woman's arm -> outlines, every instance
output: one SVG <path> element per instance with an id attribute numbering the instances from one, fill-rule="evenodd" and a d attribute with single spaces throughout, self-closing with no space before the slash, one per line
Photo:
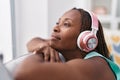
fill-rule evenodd
<path id="1" fill-rule="evenodd" d="M 15 80 L 86 80 L 90 77 L 88 75 L 90 74 L 86 73 L 86 71 L 90 71 L 92 72 L 94 71 L 90 68 L 91 66 L 85 62 L 88 62 L 83 60 L 77 59 L 79 60 L 74 60 L 64 63 L 51 63 L 45 62 L 47 63 L 40 63 L 42 62 L 40 58 L 39 60 L 39 55 L 35 55 L 37 54 L 33 55 L 26 59 L 17 69 L 15 73 Z M 81 63 L 82 65 L 79 64 Z M 88 66 L 89 65 L 89 69 Z"/>
<path id="2" fill-rule="evenodd" d="M 32 39 L 27 43 L 27 48 L 29 53 L 30 52 L 34 53 L 39 54 L 43 53 L 45 63 L 46 62 L 61 62 L 61 61 L 60 57 L 58 53 L 55 49 L 51 48 L 49 44 L 49 40 L 40 38 L 41 37 L 36 37 Z"/>
<path id="3" fill-rule="evenodd" d="M 26 46 L 27 46 L 27 50 L 30 52 L 32 52 L 36 51 L 41 50 L 45 47 L 50 46 L 48 44 L 49 40 L 43 39 L 39 37 L 34 37 L 36 38 L 33 38 L 29 41 L 28 42 Z"/>

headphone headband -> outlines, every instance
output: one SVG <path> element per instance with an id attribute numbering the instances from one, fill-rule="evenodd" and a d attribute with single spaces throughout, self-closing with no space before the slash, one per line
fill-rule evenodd
<path id="1" fill-rule="evenodd" d="M 96 16 L 93 12 L 89 12 L 88 10 L 89 15 L 90 14 L 92 22 L 91 26 L 93 26 L 90 28 L 97 30 L 98 30 L 98 20 Z"/>

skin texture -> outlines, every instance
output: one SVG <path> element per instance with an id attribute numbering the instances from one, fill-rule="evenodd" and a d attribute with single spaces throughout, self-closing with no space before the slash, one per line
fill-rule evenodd
<path id="1" fill-rule="evenodd" d="M 58 63 L 53 61 L 51 62 L 45 62 L 44 59 L 43 55 L 39 54 L 34 54 L 26 58 L 17 68 L 14 75 L 15 80 L 115 80 L 115 78 L 113 74 L 106 61 L 100 57 L 94 57 L 87 59 L 83 59 L 84 57 L 87 53 L 81 51 L 77 46 L 76 41 L 78 36 L 80 32 L 81 20 L 81 16 L 78 10 L 69 10 L 61 17 L 60 18 L 57 23 L 52 32 L 50 40 L 48 42 L 51 48 L 52 48 L 60 52 L 66 58 L 66 62 L 64 63 Z M 36 49 L 36 51 L 40 51 L 38 50 Z"/>

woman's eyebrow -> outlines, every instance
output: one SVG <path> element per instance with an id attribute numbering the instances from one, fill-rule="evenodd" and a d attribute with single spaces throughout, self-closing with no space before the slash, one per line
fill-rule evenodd
<path id="1" fill-rule="evenodd" d="M 73 23 L 73 19 L 69 18 L 65 18 L 65 21 L 69 21 L 69 22 Z"/>
<path id="2" fill-rule="evenodd" d="M 74 21 L 70 18 L 64 18 L 63 21 L 71 20 L 69 21 L 73 22 Z M 59 21 L 63 19 L 59 18 Z"/>
<path id="3" fill-rule="evenodd" d="M 74 21 L 70 18 L 66 18 L 62 20 L 63 19 L 59 18 L 59 21 L 62 21 L 60 20 L 65 21 L 70 20 L 68 21 L 72 22 Z"/>
<path id="4" fill-rule="evenodd" d="M 70 18 L 65 18 L 65 20 L 69 20 L 74 21 Z"/>

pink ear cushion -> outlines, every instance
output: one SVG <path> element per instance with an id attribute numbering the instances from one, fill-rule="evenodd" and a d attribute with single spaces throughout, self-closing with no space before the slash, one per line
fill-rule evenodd
<path id="1" fill-rule="evenodd" d="M 93 47 L 92 49 L 88 47 L 88 40 L 91 38 L 95 38 L 98 44 L 98 42 L 97 37 L 92 33 L 90 32 L 92 31 L 85 31 L 79 34 L 81 35 L 78 36 L 77 43 L 78 47 L 82 50 L 86 52 L 88 52 L 94 49 Z M 96 45 L 97 47 L 97 44 Z"/>
<path id="2" fill-rule="evenodd" d="M 89 31 L 83 31 L 83 33 L 82 31 L 78 37 L 77 42 L 78 47 L 82 50 L 83 50 L 83 46 L 80 46 L 85 44 L 82 44 L 86 42 L 83 42 L 84 37 L 91 32 Z"/>

